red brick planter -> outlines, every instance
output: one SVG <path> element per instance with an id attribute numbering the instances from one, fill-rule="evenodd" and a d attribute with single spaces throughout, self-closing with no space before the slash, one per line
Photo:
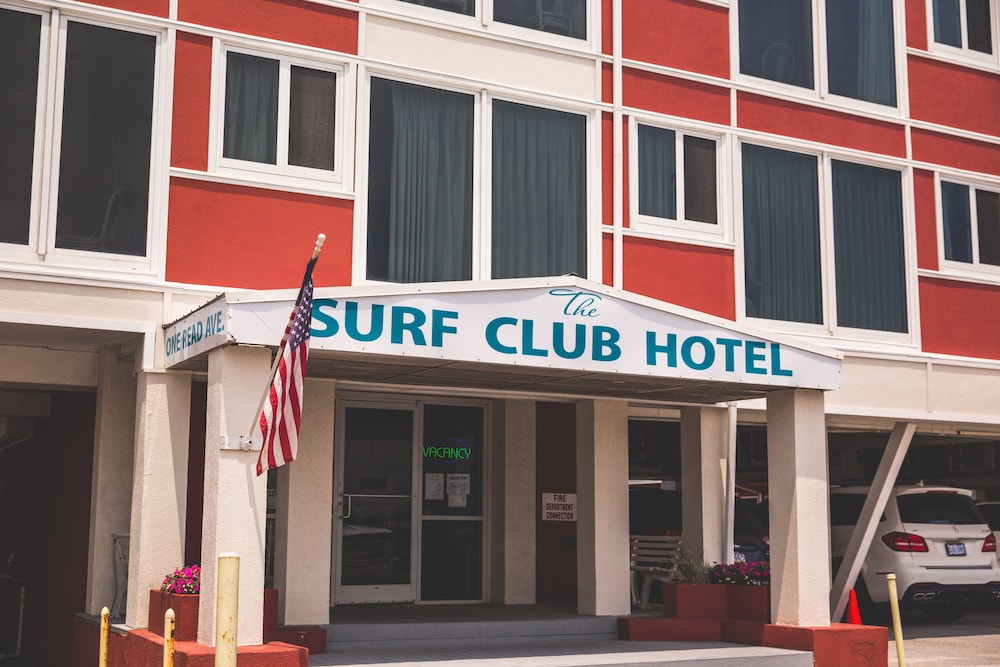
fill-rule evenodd
<path id="1" fill-rule="evenodd" d="M 726 586 L 715 584 L 682 584 L 664 583 L 663 588 L 663 616 L 673 618 L 721 619 L 726 617 Z"/>
<path id="2" fill-rule="evenodd" d="M 158 590 L 150 590 L 150 598 L 148 624 L 149 631 L 162 637 L 164 628 L 164 615 L 167 609 L 173 609 L 175 616 L 175 628 L 174 637 L 176 641 L 197 641 L 200 594 L 179 594 L 166 592 Z"/>
<path id="3" fill-rule="evenodd" d="M 770 623 L 770 586 L 754 586 L 726 585 L 727 611 L 726 617 L 733 620 L 750 621 L 765 623 Z"/>

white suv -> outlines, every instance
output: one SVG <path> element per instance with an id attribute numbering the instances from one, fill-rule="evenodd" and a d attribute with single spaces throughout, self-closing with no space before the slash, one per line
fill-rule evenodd
<path id="1" fill-rule="evenodd" d="M 972 499 L 972 491 L 959 488 L 917 485 L 896 487 L 890 496 L 855 586 L 863 616 L 865 606 L 874 611 L 874 604 L 888 603 L 889 595 L 885 575 L 894 572 L 901 606 L 922 609 L 931 619 L 954 620 L 964 616 L 971 599 L 1000 599 L 1000 567 L 996 557 L 997 541 Z M 831 491 L 831 546 L 834 570 L 839 567 L 852 531 L 857 522 L 868 491 L 868 487 L 833 487 Z"/>

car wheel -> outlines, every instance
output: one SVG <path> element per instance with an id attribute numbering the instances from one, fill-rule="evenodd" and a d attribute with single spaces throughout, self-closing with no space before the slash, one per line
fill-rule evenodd
<path id="1" fill-rule="evenodd" d="M 863 576 L 859 574 L 854 590 L 855 591 L 862 622 L 867 625 L 886 625 L 891 622 L 889 610 L 889 604 L 883 604 L 875 603 L 872 599 L 865 583 Z"/>
<path id="2" fill-rule="evenodd" d="M 959 600 L 955 601 L 949 601 L 940 605 L 929 606 L 923 611 L 929 619 L 939 621 L 955 621 L 961 619 L 968 613 L 969 609 L 968 601 L 964 600 Z"/>

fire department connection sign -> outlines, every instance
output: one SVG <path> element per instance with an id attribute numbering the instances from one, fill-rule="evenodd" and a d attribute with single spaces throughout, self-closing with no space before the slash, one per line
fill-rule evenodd
<path id="1" fill-rule="evenodd" d="M 542 520 L 547 521 L 576 521 L 576 516 L 577 498 L 576 494 L 562 493 L 542 493 Z"/>
<path id="2" fill-rule="evenodd" d="M 840 387 L 840 359 L 836 353 L 810 351 L 734 329 L 727 322 L 663 304 L 570 277 L 562 284 L 530 278 L 511 289 L 470 289 L 434 292 L 431 285 L 409 293 L 371 295 L 370 288 L 357 289 L 317 290 L 314 300 L 311 349 L 407 356 L 585 371 L 725 381 L 800 388 L 835 389 Z M 165 356 L 167 367 L 227 342 L 277 346 L 285 327 L 293 300 L 263 300 L 260 292 L 245 292 L 218 299 L 165 329 Z"/>

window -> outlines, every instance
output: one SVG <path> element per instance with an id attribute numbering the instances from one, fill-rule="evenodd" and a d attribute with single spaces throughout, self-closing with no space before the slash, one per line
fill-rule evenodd
<path id="1" fill-rule="evenodd" d="M 222 130 L 222 167 L 325 180 L 338 180 L 339 171 L 337 127 L 338 71 L 305 63 L 233 51 L 225 53 L 224 119 Z"/>
<path id="2" fill-rule="evenodd" d="M 1000 267 L 1000 192 L 977 188 L 968 185 L 941 180 L 940 186 L 942 230 L 945 260 L 963 265 L 986 268 Z"/>
<path id="3" fill-rule="evenodd" d="M 480 17 L 484 24 L 490 23 L 485 16 L 488 11 L 492 11 L 491 20 L 497 23 L 582 40 L 587 39 L 587 8 L 588 0 L 494 0 L 490 3 L 483 0 L 400 0 L 406 4 L 418 5 L 455 14 L 473 17 Z"/>
<path id="4" fill-rule="evenodd" d="M 931 0 L 931 10 L 933 30 L 933 39 L 935 43 L 980 54 L 994 54 L 993 44 L 995 37 L 993 32 L 996 28 L 996 13 L 995 0 Z"/>
<path id="5" fill-rule="evenodd" d="M 481 133 L 489 142 L 491 165 L 489 220 L 483 223 L 483 234 L 474 233 L 475 213 L 483 208 L 474 201 L 477 150 L 474 143 L 477 96 L 373 77 L 371 84 L 370 138 L 368 169 L 367 279 L 394 282 L 413 282 L 560 275 L 570 273 L 587 276 L 586 116 L 498 100 L 491 100 L 491 132 Z"/>
<path id="6" fill-rule="evenodd" d="M 722 235 L 719 217 L 718 192 L 718 140 L 690 135 L 669 129 L 637 123 L 634 137 L 637 159 L 633 166 L 637 173 L 636 206 L 636 227 L 668 226 L 716 236 Z"/>
<path id="7" fill-rule="evenodd" d="M 743 146 L 743 212 L 746 316 L 826 326 L 831 332 L 838 327 L 904 333 L 908 331 L 903 240 L 901 174 L 897 171 L 825 158 L 823 163 L 829 178 L 820 179 L 820 158 L 766 147 L 747 145 Z M 832 229 L 828 232 L 822 223 L 820 200 L 831 201 Z M 832 253 L 832 267 L 824 270 L 824 257 Z"/>
<path id="8" fill-rule="evenodd" d="M 820 92 L 887 106 L 896 106 L 895 47 L 893 19 L 893 0 L 816 0 L 819 23 L 825 31 L 825 41 L 817 39 L 813 32 L 814 21 L 812 0 L 742 0 L 739 4 L 739 53 L 740 73 L 747 75 Z M 820 62 L 818 82 L 814 62 Z"/>
<path id="9" fill-rule="evenodd" d="M 77 251 L 103 254 L 100 266 L 107 267 L 108 256 L 115 255 L 135 266 L 130 258 L 147 257 L 148 251 L 154 84 L 157 37 L 62 18 L 62 30 L 54 29 L 48 16 L 0 8 L 0 49 L 5 75 L 0 81 L 0 113 L 4 150 L 0 152 L 0 243 L 9 244 L 5 251 L 26 259 L 52 255 L 87 263 Z M 53 98 L 61 102 L 50 127 L 35 120 L 49 116 L 38 112 L 39 88 L 52 77 L 62 86 Z M 50 64 L 46 41 L 56 40 L 58 57 Z M 42 178 L 42 164 L 51 164 L 52 178 Z M 51 158 L 44 154 L 50 144 Z"/>

